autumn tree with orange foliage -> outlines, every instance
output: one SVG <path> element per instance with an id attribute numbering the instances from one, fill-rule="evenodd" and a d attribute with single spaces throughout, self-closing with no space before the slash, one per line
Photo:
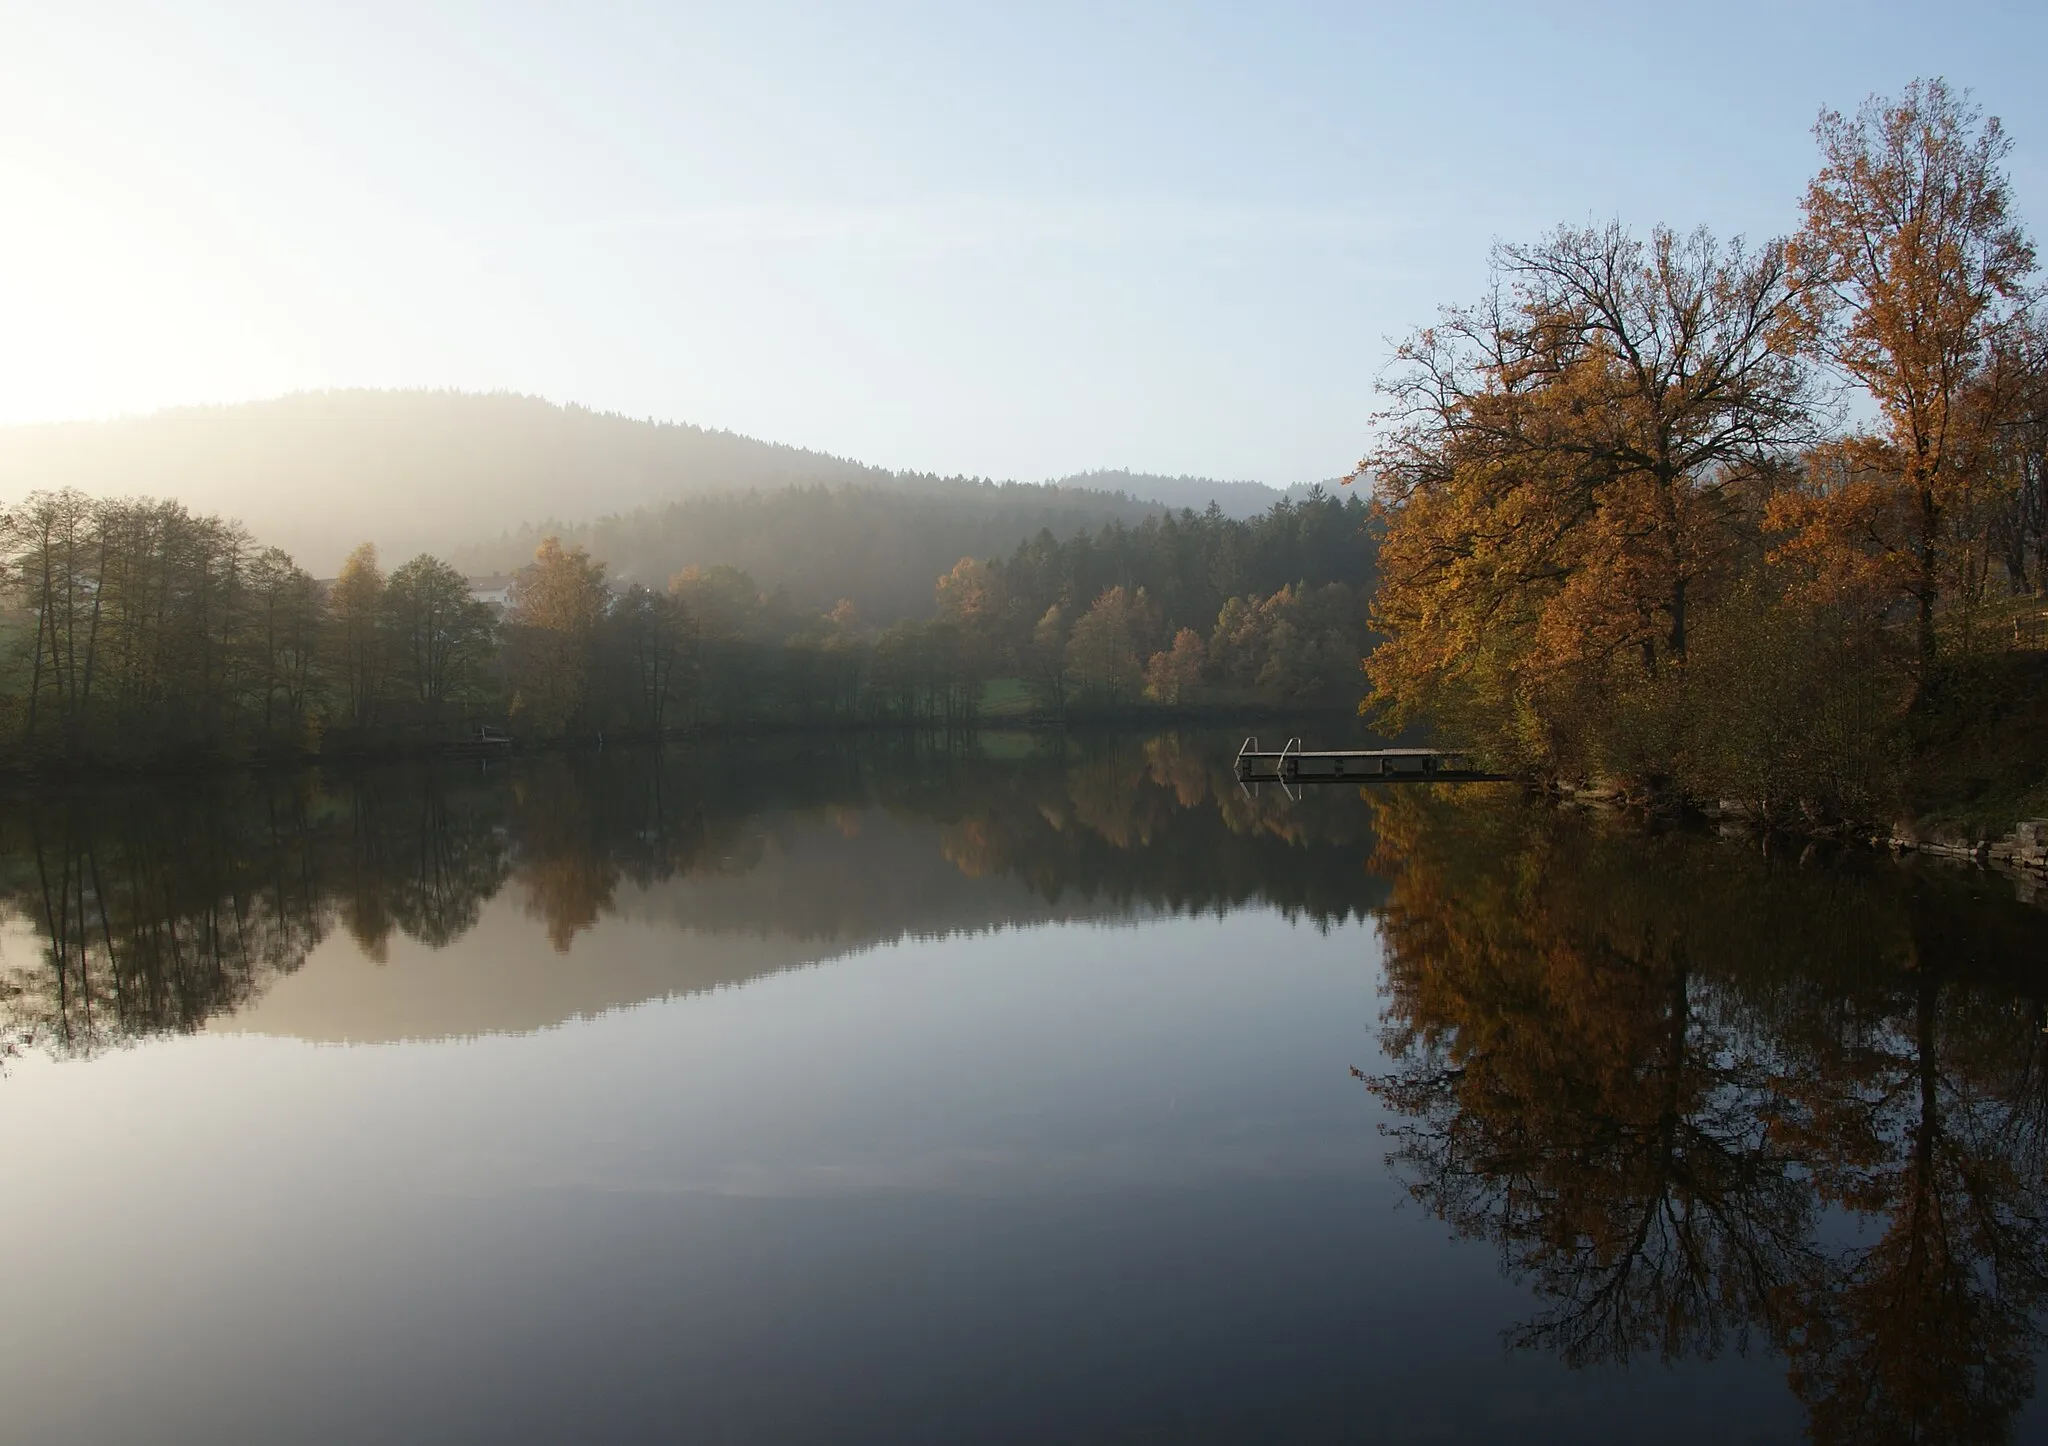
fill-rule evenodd
<path id="1" fill-rule="evenodd" d="M 1753 250 L 1696 233 L 1564 228 L 1534 245 L 1496 248 L 1491 286 L 1479 305 L 1448 310 L 1398 349 L 1382 439 L 1354 475 L 1372 475 L 1383 537 L 1372 623 L 1388 640 L 1367 659 L 1371 709 L 1396 726 L 1427 722 L 1505 768 L 1566 779 L 1608 778 L 1648 795 L 1739 800 L 1764 817 L 1876 818 L 1900 800 L 1937 727 L 1968 726 L 1973 701 L 1933 688 L 1942 651 L 1975 657 L 1987 646 L 1978 619 L 2004 588 L 2023 591 L 2048 518 L 2048 335 L 2028 284 L 2035 252 L 2011 209 L 2003 132 L 1937 79 L 1818 123 L 1823 165 L 1808 191 L 1800 234 Z M 1829 377 L 1867 397 L 1868 413 L 1826 388 Z M 1872 415 L 1870 428 L 1843 430 L 1843 415 Z"/>
<path id="2" fill-rule="evenodd" d="M 548 731 L 557 733 L 574 722 L 583 710 L 588 693 L 590 644 L 610 604 L 604 564 L 590 558 L 580 547 L 565 549 L 557 539 L 549 536 L 536 551 L 533 562 L 515 574 L 509 626 L 514 713 Z"/>
<path id="3" fill-rule="evenodd" d="M 1767 489 L 1786 452 L 1813 433 L 1804 371 L 1786 346 L 1795 296 L 1783 251 L 1658 230 L 1645 240 L 1614 226 L 1561 230 L 1537 245 L 1497 248 L 1492 289 L 1479 306 L 1450 310 L 1399 348 L 1388 437 L 1363 463 L 1389 519 L 1373 622 L 1390 637 L 1367 664 L 1377 699 L 1401 722 L 1424 716 L 1462 723 L 1529 763 L 1556 753 L 1555 730 L 1578 696 L 1652 677 L 1687 656 L 1698 610 L 1711 602 L 1757 541 Z"/>
<path id="4" fill-rule="evenodd" d="M 1807 486 L 1784 494 L 1772 517 L 1790 536 L 1783 553 L 1810 565 L 1824 586 L 1912 600 L 1922 677 L 1933 670 L 1939 649 L 1938 608 L 1950 596 L 1967 606 L 1980 600 L 1991 560 L 1992 515 L 2012 475 L 1996 464 L 2001 435 L 2012 423 L 2029 381 L 2020 351 L 2030 316 L 2035 250 L 2014 212 L 2004 164 L 2013 144 L 2000 127 L 1939 78 L 1913 82 L 1895 102 L 1872 97 L 1852 117 L 1826 110 L 1815 127 L 1824 160 L 1804 199 L 1805 224 L 1789 248 L 1800 277 L 1800 340 L 1813 354 L 1865 391 L 1878 413 L 1878 426 L 1835 443 Z"/>

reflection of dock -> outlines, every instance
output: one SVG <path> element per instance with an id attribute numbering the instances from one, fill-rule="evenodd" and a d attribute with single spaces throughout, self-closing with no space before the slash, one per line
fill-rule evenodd
<path id="1" fill-rule="evenodd" d="M 1257 738 L 1247 738 L 1235 758 L 1235 772 L 1241 782 L 1277 781 L 1283 783 L 1334 782 L 1423 782 L 1490 781 L 1502 777 L 1480 769 L 1469 755 L 1459 751 L 1428 748 L 1395 748 L 1371 750 L 1304 750 L 1298 737 L 1278 751 L 1260 751 Z"/>
<path id="2" fill-rule="evenodd" d="M 514 749 L 514 740 L 505 730 L 489 725 L 475 725 L 467 739 L 448 740 L 439 746 L 443 755 L 465 757 L 493 757 L 509 755 Z"/>

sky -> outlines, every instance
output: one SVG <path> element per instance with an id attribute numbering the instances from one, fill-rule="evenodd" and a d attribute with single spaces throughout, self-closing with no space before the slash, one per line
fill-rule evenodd
<path id="1" fill-rule="evenodd" d="M 1488 247 L 1570 222 L 1700 225 L 1761 240 L 1795 226 L 1818 113 L 1935 73 L 1971 90 L 2017 140 L 2011 172 L 2023 216 L 2048 218 L 2048 5 L 1723 5 L 1701 6 L 732 4 L 91 4 L 0 0 L 0 423 L 100 417 L 348 385 L 506 390 L 795 443 L 894 468 L 1039 480 L 1104 466 L 1290 484 L 1346 472 L 1366 446 L 1392 341 L 1483 288 Z"/>

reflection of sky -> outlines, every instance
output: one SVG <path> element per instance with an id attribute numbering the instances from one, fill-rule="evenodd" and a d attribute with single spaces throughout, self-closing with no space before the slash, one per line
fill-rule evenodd
<path id="1" fill-rule="evenodd" d="M 676 1434 L 767 1439 L 1047 1439 L 1089 1420 L 1111 1431 L 1238 1439 L 1261 1432 L 1457 1439 L 1507 1429 L 1541 1440 L 1695 1421 L 1706 1440 L 1749 1426 L 1797 1435 L 1776 1365 L 1568 1374 L 1544 1359 L 1504 1357 L 1498 1332 L 1530 1308 L 1484 1247 L 1455 1247 L 1384 1171 L 1376 1102 L 1347 1072 L 1377 1067 L 1378 949 L 1365 928 L 1293 926 L 1271 911 L 1116 928 L 1068 925 L 886 946 L 830 964 L 526 1035 L 342 1050 L 249 1035 L 154 1042 L 86 1063 L 23 1059 L 6 1082 L 0 1145 L 11 1168 L 0 1217 L 13 1251 L 0 1342 L 0 1395 L 18 1439 L 555 1439 Z"/>
<path id="2" fill-rule="evenodd" d="M 33 967 L 47 957 L 47 946 L 31 918 L 0 904 L 0 969 L 28 968 Z"/>

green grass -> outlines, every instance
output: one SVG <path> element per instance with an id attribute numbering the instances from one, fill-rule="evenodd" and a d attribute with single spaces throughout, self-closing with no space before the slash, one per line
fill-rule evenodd
<path id="1" fill-rule="evenodd" d="M 1030 689 L 1023 679 L 1011 677 L 991 680 L 983 688 L 980 711 L 984 719 L 1021 718 L 1030 716 L 1037 711 Z"/>

